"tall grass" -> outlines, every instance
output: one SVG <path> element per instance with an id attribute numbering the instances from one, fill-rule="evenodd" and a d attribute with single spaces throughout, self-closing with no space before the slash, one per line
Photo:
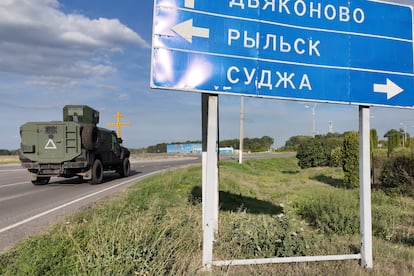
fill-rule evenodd
<path id="1" fill-rule="evenodd" d="M 207 274 L 201 271 L 202 234 L 200 194 L 201 188 L 201 168 L 196 166 L 147 178 L 110 200 L 96 204 L 91 208 L 68 218 L 56 225 L 46 234 L 25 240 L 9 252 L 0 256 L 0 275 L 184 275 Z M 249 160 L 240 165 L 234 162 L 220 162 L 220 212 L 219 233 L 214 248 L 214 259 L 222 259 L 333 254 L 353 254 L 359 252 L 358 191 L 340 189 L 340 180 L 342 176 L 339 170 L 331 168 L 298 169 L 295 158 Z M 374 269 L 366 272 L 354 261 L 269 265 L 213 268 L 211 275 L 277 275 L 281 274 L 296 275 L 362 275 L 366 274 L 383 275 L 412 275 L 414 271 L 413 225 L 414 201 L 408 198 L 392 198 L 382 193 L 373 192 L 374 247 Z"/>

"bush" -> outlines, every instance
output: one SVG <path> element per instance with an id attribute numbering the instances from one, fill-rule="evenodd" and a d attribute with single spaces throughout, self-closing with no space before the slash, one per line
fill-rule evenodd
<path id="1" fill-rule="evenodd" d="M 359 204 L 358 197 L 350 191 L 345 191 L 338 193 L 336 192 L 320 194 L 314 197 L 302 200 L 303 201 L 297 203 L 297 209 L 299 214 L 313 226 L 320 229 L 324 234 L 356 234 L 359 230 Z"/>
<path id="2" fill-rule="evenodd" d="M 319 135 L 314 138 L 310 138 L 307 140 L 302 139 L 302 143 L 298 146 L 297 153 L 298 165 L 303 169 L 312 167 L 331 166 L 336 166 L 338 161 L 338 156 L 332 156 L 332 153 L 337 155 L 337 151 L 333 150 L 342 145 L 343 138 L 338 134 L 330 134 L 326 135 Z"/>
<path id="3" fill-rule="evenodd" d="M 380 187 L 385 193 L 393 195 L 403 195 L 410 196 L 414 197 L 414 163 L 413 156 L 409 157 L 405 156 L 400 156 L 393 158 L 386 162 L 380 176 L 380 180 L 381 184 Z"/>
<path id="4" fill-rule="evenodd" d="M 400 139 L 401 134 L 398 130 L 392 129 L 385 134 L 384 137 L 388 138 L 388 155 L 392 155 L 391 154 L 395 148 L 399 147 L 401 142 Z"/>
<path id="5" fill-rule="evenodd" d="M 345 134 L 343 145 L 343 149 L 342 151 L 344 178 L 344 183 L 345 187 L 350 188 L 355 188 L 359 186 L 359 162 L 358 157 L 359 153 L 359 149 L 358 132 L 349 132 Z"/>
<path id="6" fill-rule="evenodd" d="M 342 158 L 342 147 L 337 147 L 331 150 L 330 159 L 330 166 L 333 167 L 341 167 L 343 163 Z"/>
<path id="7" fill-rule="evenodd" d="M 228 214 L 222 217 L 221 222 L 222 232 L 217 241 L 217 251 L 224 251 L 233 258 L 273 257 L 303 256 L 308 254 L 308 247 L 307 242 L 301 230 L 293 226 L 292 222 L 282 214 L 276 216 L 260 215 L 254 215 L 242 212 Z"/>
<path id="8" fill-rule="evenodd" d="M 386 240 L 390 240 L 396 242 L 400 242 L 404 243 L 405 237 L 410 237 L 409 233 L 404 231 L 405 226 L 411 224 L 405 222 L 405 220 L 410 221 L 409 212 L 407 212 L 407 207 L 400 203 L 392 197 L 387 196 L 381 191 L 375 191 L 372 195 L 372 219 L 373 231 L 374 235 Z"/>
<path id="9" fill-rule="evenodd" d="M 291 137 L 287 140 L 283 149 L 287 151 L 291 150 L 292 151 L 297 151 L 299 146 L 306 141 L 311 140 L 312 138 L 308 136 L 294 136 L 292 137 Z"/>
<path id="10" fill-rule="evenodd" d="M 298 160 L 298 165 L 303 169 L 313 167 L 325 166 L 329 165 L 329 157 L 326 152 L 326 148 L 323 146 L 321 142 L 315 139 L 310 140 L 305 142 L 299 146 L 296 157 Z"/>

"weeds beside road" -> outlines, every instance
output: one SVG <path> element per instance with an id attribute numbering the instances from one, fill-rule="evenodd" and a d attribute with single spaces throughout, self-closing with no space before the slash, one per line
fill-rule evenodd
<path id="1" fill-rule="evenodd" d="M 202 233 L 200 196 L 201 186 L 201 166 L 192 166 L 145 179 L 114 198 L 68 218 L 55 226 L 46 234 L 23 241 L 11 251 L 0 256 L 0 275 L 97 275 L 132 275 L 173 275 L 204 274 L 201 270 Z M 358 200 L 359 190 L 346 190 L 341 188 L 342 170 L 337 168 L 314 168 L 302 170 L 297 166 L 295 158 L 278 158 L 274 159 L 248 160 L 241 165 L 233 161 L 220 162 L 220 210 L 219 235 L 214 248 L 214 259 L 255 258 L 282 256 L 345 254 L 359 253 L 359 211 Z M 390 197 L 380 192 L 373 191 L 374 268 L 368 271 L 361 268 L 356 261 L 347 261 L 312 263 L 267 265 L 213 268 L 212 275 L 280 275 L 414 275 L 414 199 Z"/>

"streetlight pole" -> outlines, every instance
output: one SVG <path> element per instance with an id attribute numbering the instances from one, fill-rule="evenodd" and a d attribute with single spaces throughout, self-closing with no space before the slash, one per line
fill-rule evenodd
<path id="1" fill-rule="evenodd" d="M 328 122 L 328 133 L 333 133 L 333 122 L 334 121 L 330 120 Z"/>
<path id="2" fill-rule="evenodd" d="M 316 122 L 316 117 L 315 119 L 316 115 L 315 110 L 317 104 L 315 103 L 312 108 L 312 137 L 315 138 L 316 132 L 316 124 L 315 126 Z M 310 108 L 310 106 L 306 105 L 305 108 Z"/>
<path id="3" fill-rule="evenodd" d="M 244 136 L 243 132 L 244 114 L 244 98 L 242 95 L 240 98 L 240 130 L 239 147 L 239 164 L 242 164 L 243 154 L 243 136 Z"/>
<path id="4" fill-rule="evenodd" d="M 400 125 L 404 127 L 404 131 L 403 142 L 403 147 L 405 147 L 406 137 L 406 124 L 400 123 Z"/>

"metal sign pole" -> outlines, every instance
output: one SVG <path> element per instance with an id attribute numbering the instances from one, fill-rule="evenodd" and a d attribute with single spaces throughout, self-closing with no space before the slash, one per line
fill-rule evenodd
<path id="1" fill-rule="evenodd" d="M 359 155 L 360 195 L 360 221 L 361 243 L 361 266 L 368 268 L 373 268 L 372 238 L 372 228 L 371 205 L 371 187 L 370 164 L 370 116 L 369 107 L 363 106 L 359 106 Z"/>
<path id="2" fill-rule="evenodd" d="M 215 231 L 215 228 L 218 223 L 217 220 L 218 204 L 217 206 L 218 198 L 218 182 L 217 177 L 218 173 L 217 158 L 217 142 L 218 126 L 217 122 L 218 114 L 218 95 L 207 95 L 202 97 L 208 98 L 208 113 L 207 126 L 206 128 L 207 132 L 206 136 L 207 140 L 207 149 L 205 161 L 203 165 L 203 171 L 205 175 L 203 186 L 203 195 L 202 199 L 203 203 L 203 256 L 202 260 L 204 269 L 210 270 L 213 262 L 213 247 Z M 204 103 L 202 107 L 206 107 Z"/>
<path id="3" fill-rule="evenodd" d="M 201 96 L 202 118 L 202 227 L 204 232 L 205 212 L 204 213 L 205 208 L 205 202 L 204 200 L 205 196 L 206 178 L 207 172 L 206 174 L 207 164 L 207 136 L 208 114 L 208 94 L 204 93 Z"/>

